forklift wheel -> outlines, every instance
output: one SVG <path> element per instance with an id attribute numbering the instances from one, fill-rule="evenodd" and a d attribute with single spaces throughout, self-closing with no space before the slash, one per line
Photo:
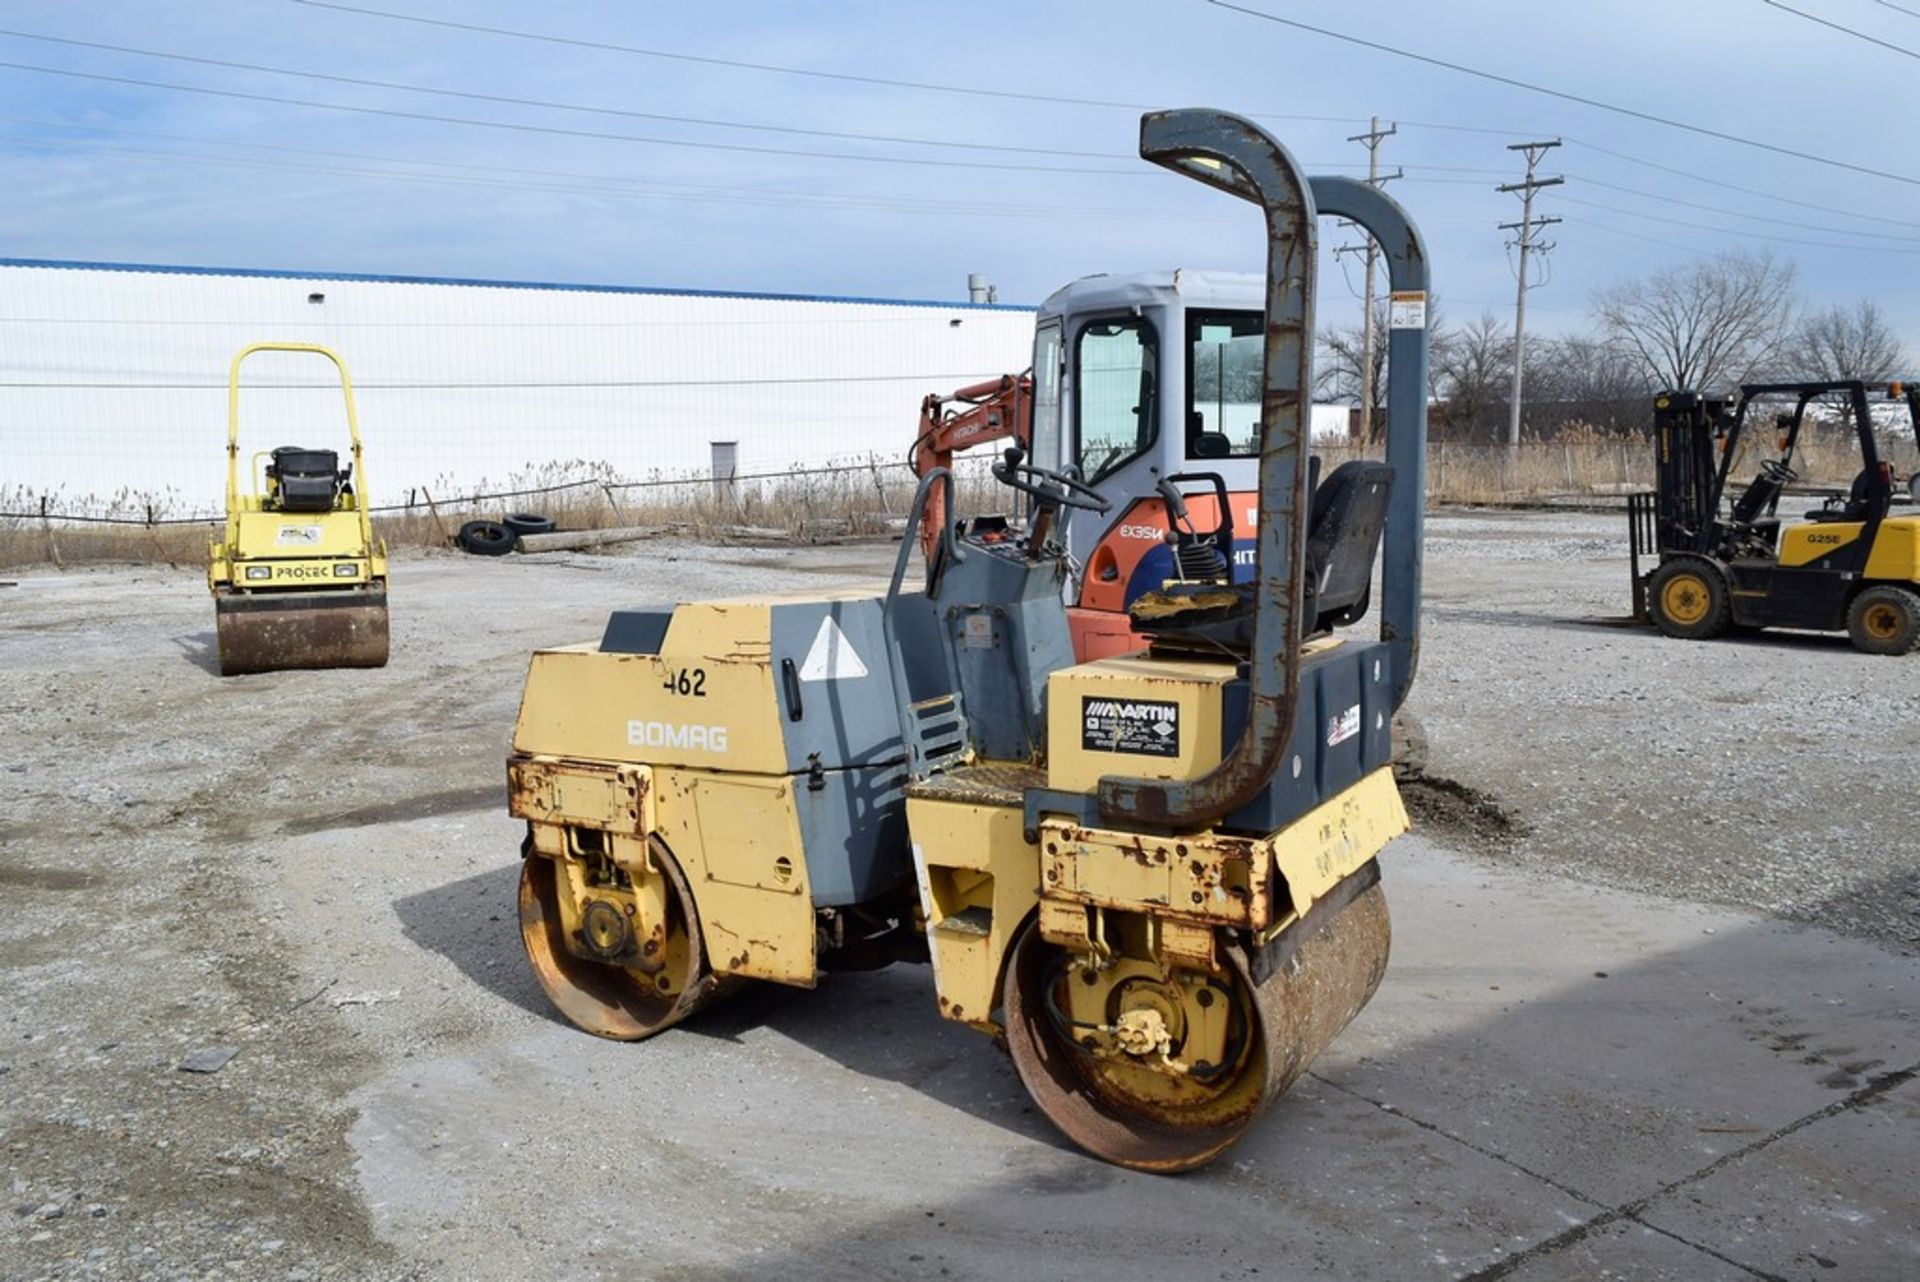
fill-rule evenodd
<path id="1" fill-rule="evenodd" d="M 1680 639 L 1708 639 L 1720 636 L 1727 630 L 1730 620 L 1730 603 L 1725 579 L 1713 564 L 1704 560 L 1687 559 L 1667 562 L 1651 575 L 1648 593 L 1649 612 L 1657 628 L 1665 635 Z"/>
<path id="2" fill-rule="evenodd" d="M 1898 586 L 1882 585 L 1867 588 L 1854 599 L 1847 616 L 1848 633 L 1855 647 L 1863 652 L 1884 655 L 1903 655 L 1920 647 L 1920 594 Z"/>

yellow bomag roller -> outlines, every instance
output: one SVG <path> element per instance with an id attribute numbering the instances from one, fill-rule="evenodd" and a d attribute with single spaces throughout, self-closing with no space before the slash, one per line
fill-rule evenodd
<path id="1" fill-rule="evenodd" d="M 598 1036 L 634 1040 L 660 1033 L 747 977 L 810 988 L 828 971 L 929 959 L 940 1013 L 1002 1041 L 1037 1106 L 1072 1140 L 1105 1160 L 1156 1172 L 1199 1167 L 1230 1146 L 1369 1001 L 1386 968 L 1390 930 L 1375 857 L 1408 823 L 1389 768 L 1391 722 L 1415 672 L 1424 481 L 1425 259 L 1416 230 L 1390 198 L 1354 179 L 1306 179 L 1283 148 L 1249 121 L 1206 110 L 1145 116 L 1141 155 L 1262 207 L 1270 251 L 1261 384 L 1243 395 L 1260 401 L 1257 566 L 1250 582 L 1169 583 L 1136 609 L 1146 650 L 1076 665 L 1062 595 L 1073 569 L 1055 538 L 1063 510 L 1109 511 L 1109 501 L 1043 451 L 1030 463 L 1013 450 L 994 475 L 1025 498 L 1025 521 L 983 514 L 949 521 L 918 585 L 905 585 L 915 540 L 904 539 L 890 585 L 616 611 L 600 641 L 534 655 L 508 764 L 510 810 L 528 822 L 519 904 L 525 949 L 540 983 L 566 1018 Z M 1395 296 L 1387 463 L 1348 463 L 1314 486 L 1305 454 L 1317 214 L 1361 221 L 1386 249 Z M 1065 338 L 1065 359 L 1037 371 L 1036 450 L 1100 434 L 1145 444 L 1179 405 L 1189 354 L 1176 344 L 1119 362 L 1111 340 L 1133 313 L 1123 310 Z M 1379 639 L 1335 631 L 1366 612 L 1376 553 L 1383 548 Z M 936 468 L 922 480 L 910 531 L 936 488 L 953 514 L 952 476 Z"/>
<path id="2" fill-rule="evenodd" d="M 328 348 L 312 344 L 266 343 L 248 346 L 233 358 L 229 379 L 227 508 L 223 535 L 211 544 L 208 577 L 215 604 L 219 666 L 222 676 L 291 668 L 384 667 L 389 655 L 386 548 L 374 537 L 366 505 L 361 443 L 350 378 L 342 358 Z M 343 470 L 334 450 L 286 446 L 255 454 L 249 462 L 250 486 L 242 491 L 239 434 L 240 371 L 244 360 L 261 351 L 313 353 L 332 362 L 340 378 L 352 458 Z"/>

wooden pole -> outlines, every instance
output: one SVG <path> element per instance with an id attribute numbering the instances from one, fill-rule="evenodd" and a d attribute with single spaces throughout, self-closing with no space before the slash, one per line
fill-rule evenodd
<path id="1" fill-rule="evenodd" d="M 43 494 L 40 499 L 40 513 L 47 549 L 48 558 L 58 569 L 64 569 L 64 564 L 61 558 L 49 516 L 48 498 Z"/>
<path id="2" fill-rule="evenodd" d="M 611 483 L 605 483 L 602 487 L 605 498 L 619 526 L 626 527 L 631 524 L 614 498 Z"/>
<path id="3" fill-rule="evenodd" d="M 442 541 L 448 543 L 453 542 L 451 538 L 433 500 L 429 490 L 422 486 L 421 493 L 426 502 L 437 530 Z"/>

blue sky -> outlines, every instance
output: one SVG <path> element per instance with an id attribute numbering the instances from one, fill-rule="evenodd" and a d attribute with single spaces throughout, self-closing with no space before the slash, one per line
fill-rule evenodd
<path id="1" fill-rule="evenodd" d="M 1446 315 L 1512 314 L 1513 279 L 1500 222 L 1518 218 L 1518 199 L 1492 189 L 1520 175 L 1508 142 L 1562 136 L 1542 172 L 1568 176 L 1535 210 L 1558 217 L 1548 282 L 1528 298 L 1532 331 L 1583 329 L 1592 291 L 1621 277 L 1725 249 L 1771 249 L 1798 264 L 1803 292 L 1818 307 L 1874 296 L 1914 350 L 1920 350 L 1920 159 L 1909 143 L 1920 112 L 1920 0 L 1792 0 L 1792 7 L 1904 47 L 1904 54 L 1825 28 L 1763 0 L 1591 4 L 1244 1 L 1245 6 L 1607 102 L 1901 176 L 1874 176 L 1695 135 L 1310 34 L 1199 0 L 1108 0 L 1104 3 L 613 3 L 608 0 L 340 0 L 340 8 L 288 0 L 0 0 L 0 108 L 0 253 L 15 256 L 915 297 L 962 298 L 968 271 L 987 273 L 1005 301 L 1032 302 L 1079 274 L 1167 266 L 1257 268 L 1258 226 L 1239 205 L 1136 158 L 1139 106 L 1217 106 L 1256 117 L 1314 171 L 1362 172 L 1364 151 L 1345 139 L 1374 115 L 1401 125 L 1381 156 L 1407 176 L 1390 187 L 1427 233 Z M 1322 287 L 1322 325 L 1359 311 L 1352 288 L 1335 269 Z M 402 20 L 368 11 L 516 30 L 544 41 Z M 1110 105 L 906 87 L 833 77 L 865 77 Z M 148 56 L 157 52 L 280 70 L 253 70 Z M 34 35 L 122 46 L 138 54 L 25 38 Z"/>

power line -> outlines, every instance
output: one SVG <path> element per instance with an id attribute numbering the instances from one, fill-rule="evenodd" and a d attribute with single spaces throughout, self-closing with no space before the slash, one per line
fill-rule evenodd
<path id="1" fill-rule="evenodd" d="M 1913 10 L 1890 2 L 1890 0 L 1874 0 L 1875 3 L 1879 4 L 1883 7 L 1911 17 L 1920 18 L 1920 11 Z"/>
<path id="2" fill-rule="evenodd" d="M 897 79 L 705 56 L 435 18 L 318 0 L 293 0 L 305 6 L 389 20 L 538 42 L 697 64 L 949 94 L 1140 111 L 1159 109 L 1165 104 L 1085 98 Z M 1364 121 L 1357 117 L 1257 112 L 1255 117 L 1347 125 Z"/>
<path id="3" fill-rule="evenodd" d="M 1668 127 L 1826 166 L 1920 187 L 1920 176 L 1904 174 L 1807 152 L 1665 117 L 1506 76 L 1253 9 L 1225 0 L 1205 0 L 1209 4 L 1269 22 L 1490 81 Z"/>
<path id="4" fill-rule="evenodd" d="M 1920 59 L 1920 52 L 1897 45 L 1869 34 L 1793 7 L 1778 0 L 1761 0 L 1762 3 L 1816 24 L 1847 35 L 1862 41 L 1911 58 Z"/>
<path id="5" fill-rule="evenodd" d="M 464 100 L 606 116 L 740 130 L 855 141 L 1106 160 L 1131 160 L 1131 154 L 1085 151 L 859 133 L 668 114 L 426 86 L 272 66 L 1 29 L 0 36 L 222 68 Z"/>
<path id="6" fill-rule="evenodd" d="M 1805 201 L 1758 189 L 1716 180 L 1708 181 L 1695 172 L 1632 156 L 1589 141 L 1569 137 L 1566 141 L 1611 157 L 1687 179 L 1694 186 L 1705 184 L 1717 189 L 1765 198 L 1797 207 L 1889 225 L 1920 229 L 1920 222 L 1889 218 Z"/>
<path id="7" fill-rule="evenodd" d="M 0 68 L 93 81 L 354 114 L 554 136 L 657 145 L 702 150 L 875 163 L 1007 171 L 1109 175 L 1134 177 L 1146 175 L 1145 169 L 1116 169 L 979 162 L 953 159 L 889 156 L 779 148 L 733 143 L 704 142 L 506 122 L 353 105 L 143 79 L 0 61 Z"/>
<path id="8" fill-rule="evenodd" d="M 914 214 L 933 213 L 988 217 L 1075 218 L 1109 220 L 1176 218 L 1185 221 L 1224 221 L 1231 215 L 1142 208 L 1123 203 L 1108 207 L 1024 206 L 999 204 L 979 207 L 898 197 L 744 189 L 738 187 L 677 183 L 653 183 L 613 176 L 577 175 L 584 183 L 529 183 L 504 177 L 513 174 L 542 174 L 548 171 L 503 169 L 492 171 L 500 177 L 358 168 L 341 165 L 284 162 L 262 157 L 208 156 L 173 150 L 123 148 L 89 143 L 90 152 L 150 162 L 166 161 L 299 174 L 321 174 L 456 187 L 519 191 L 536 190 L 559 194 L 795 208 L 803 207 Z M 16 146 L 55 148 L 61 144 L 23 138 Z M 352 155 L 311 149 L 289 149 L 310 154 Z M 388 163 L 386 158 L 370 157 L 375 162 Z"/>
<path id="9" fill-rule="evenodd" d="M 1597 229 L 1610 233 L 1678 250 L 1697 257 L 1704 256 L 1706 252 L 1698 248 L 1633 231 L 1583 217 L 1577 217 L 1567 221 L 1582 228 Z"/>
<path id="10" fill-rule="evenodd" d="M 688 54 L 671 51 L 554 35 L 394 12 L 332 2 L 328 0 L 293 0 L 298 4 L 383 19 L 539 42 L 756 71 L 821 78 L 940 93 L 1014 99 L 1070 105 L 1139 110 L 1151 110 L 1163 104 L 1070 97 L 868 76 Z M 1523 131 L 1512 129 L 1427 121 L 1398 121 L 1403 127 L 1472 133 L 1510 138 Z M 1253 118 L 1347 124 L 1365 122 L 1365 118 L 1264 112 L 1248 112 Z M 1664 167 L 1616 152 L 1606 151 L 1617 158 L 1658 168 Z M 1567 137 L 1566 141 L 1605 150 L 1577 138 Z M 1285 21 L 1249 10 L 1240 10 L 1254 16 Z M 1405 167 L 1415 169 L 1440 169 L 1444 167 L 1411 165 Z M 1807 206 L 1827 212 L 1845 213 L 1820 206 Z M 1678 170 L 1668 170 L 1695 179 L 1697 175 Z M 1350 39 L 1333 32 L 1319 32 L 1343 39 Z M 1494 171 L 1463 169 L 1459 172 L 1490 172 Z M 1474 74 L 1481 74 L 1466 68 L 1455 68 Z M 1920 226 L 1881 219 L 1899 225 Z M 1768 196 L 1772 193 L 1749 192 L 1756 195 Z M 1555 93 L 1543 88 L 1540 92 Z M 1306 28 L 1318 32 L 1318 28 Z"/>
<path id="11" fill-rule="evenodd" d="M 1853 245 L 1746 231 L 1692 222 L 1564 196 L 1560 198 L 1568 203 L 1612 213 L 1710 232 L 1721 235 L 1732 235 L 1778 243 L 1882 254 L 1920 254 L 1920 248 L 1902 248 L 1889 246 Z"/>
<path id="12" fill-rule="evenodd" d="M 807 134 L 856 140 L 951 148 L 1094 157 L 1106 156 L 1111 153 L 1079 152 L 906 137 L 896 137 L 759 125 L 743 122 L 669 115 L 450 90 L 221 60 L 12 31 L 0 30 L 2 35 L 217 66 L 382 88 L 546 108 L 664 120 L 717 127 Z M 367 114 L 381 114 L 483 127 L 557 133 L 674 146 L 753 151 L 764 153 L 909 164 L 939 163 L 980 168 L 1032 168 L 1023 166 L 978 166 L 956 161 L 921 161 L 908 157 L 879 157 L 765 148 L 733 147 L 729 145 L 568 130 L 402 112 L 388 112 L 339 104 L 249 94 L 161 82 L 137 81 L 129 78 L 98 76 L 58 69 L 22 66 L 18 69 L 135 84 L 184 92 L 206 93 L 218 96 L 250 98 L 302 106 Z M 583 195 L 616 194 L 712 203 L 809 204 L 826 207 L 910 210 L 941 209 L 951 211 L 953 206 L 944 202 L 915 202 L 889 197 L 861 197 L 824 193 L 788 193 L 760 196 L 732 187 L 702 187 L 691 184 L 676 184 L 684 190 L 676 192 L 664 190 L 608 192 L 589 188 L 547 185 L 546 190 Z M 1916 239 L 1791 221 L 1720 208 L 1594 181 L 1596 185 L 1644 198 L 1774 224 L 1845 235 L 1907 241 Z M 1188 216 L 1168 211 L 1164 214 L 1148 211 L 1031 206 L 1022 208 L 998 206 L 997 214 L 1029 214 L 1037 217 L 1059 214 L 1117 217 L 1122 211 L 1128 216 Z M 1779 196 L 1774 193 L 1722 184 L 1730 189 L 1828 213 L 1891 225 L 1920 228 L 1918 224 L 1823 206 Z M 393 181 L 431 182 L 452 185 L 481 183 L 485 180 L 457 178 L 443 175 L 373 171 L 334 170 L 345 175 Z M 1570 140 L 1624 161 L 1691 178 L 1696 175 L 1576 139 Z M 1439 122 L 1403 122 L 1412 127 L 1501 135 L 1512 132 Z M 382 163 L 439 165 L 443 162 L 415 161 L 398 158 L 353 156 L 349 153 L 326 153 L 312 149 L 282 148 L 290 152 L 343 155 L 362 160 L 374 159 Z M 1413 165 L 1414 169 L 1433 172 L 1485 173 L 1490 171 L 1470 167 Z M 182 156 L 174 152 L 176 158 L 205 163 L 239 166 L 248 163 L 236 159 Z M 631 180 L 594 175 L 551 174 L 556 177 L 577 178 L 592 182 L 627 183 Z M 1133 170 L 1086 170 L 1046 167 L 1046 172 L 1138 173 Z M 543 171 L 508 170 L 495 167 L 495 172 L 539 174 Z M 1446 179 L 1410 179 L 1417 182 L 1446 183 Z M 1832 248 L 1873 248 L 1869 246 L 1825 245 Z M 467 25 L 420 19 L 433 25 Z M 943 88 L 902 81 L 911 87 Z M 1727 229 L 1731 235 L 1752 235 Z M 1326 120 L 1345 119 L 1340 117 L 1313 117 Z M 339 5 L 322 5 L 318 7 L 347 8 Z M 509 33 L 541 38 L 527 33 Z M 562 43 L 577 43 L 555 37 Z M 759 64 L 741 64 L 763 69 Z M 455 166 L 474 169 L 478 166 Z M 639 51 L 653 54 L 661 51 Z M 256 162 L 261 167 L 273 167 Z"/>
<path id="13" fill-rule="evenodd" d="M 1800 208 L 1893 226 L 1920 229 L 1920 222 L 1885 217 L 1788 197 L 1774 192 L 1707 178 L 1695 170 L 1683 169 L 1619 151 L 1577 136 L 1561 134 L 1564 143 L 1585 148 L 1624 162 L 1686 179 L 1692 186 L 1709 185 L 1714 188 L 1756 197 Z M 1399 120 L 1401 128 L 1460 132 L 1510 138 L 1515 136 L 1516 130 L 1425 121 Z M 1672 200 L 1650 193 L 1637 193 L 1653 199 Z M 1409 181 L 1432 182 L 1438 180 L 1410 179 Z"/>
<path id="14" fill-rule="evenodd" d="M 304 5 L 379 18 L 535 41 L 766 72 L 826 78 L 935 92 L 1018 99 L 1086 106 L 1149 110 L 1153 104 L 1075 98 L 826 72 L 788 66 L 723 59 L 418 16 L 318 0 L 294 0 Z M 1920 228 L 1920 223 L 1861 214 L 1784 197 L 1768 192 L 1716 182 L 1721 187 L 1814 210 L 1894 225 Z M 1399 121 L 1404 127 L 1512 138 L 1519 131 L 1446 122 Z M 1698 181 L 1700 175 L 1638 158 L 1569 135 L 1565 140 L 1629 162 Z M 1326 123 L 1350 123 L 1360 118 L 1258 112 L 1256 118 L 1298 120 Z M 1411 165 L 1402 167 L 1420 170 L 1488 173 L 1493 171 L 1450 167 Z"/>
<path id="15" fill-rule="evenodd" d="M 1578 174 L 1568 174 L 1586 185 L 1692 209 L 1801 229 L 1884 240 L 1920 243 L 1920 237 L 1861 231 L 1759 215 L 1742 210 L 1698 203 L 1609 183 Z"/>

